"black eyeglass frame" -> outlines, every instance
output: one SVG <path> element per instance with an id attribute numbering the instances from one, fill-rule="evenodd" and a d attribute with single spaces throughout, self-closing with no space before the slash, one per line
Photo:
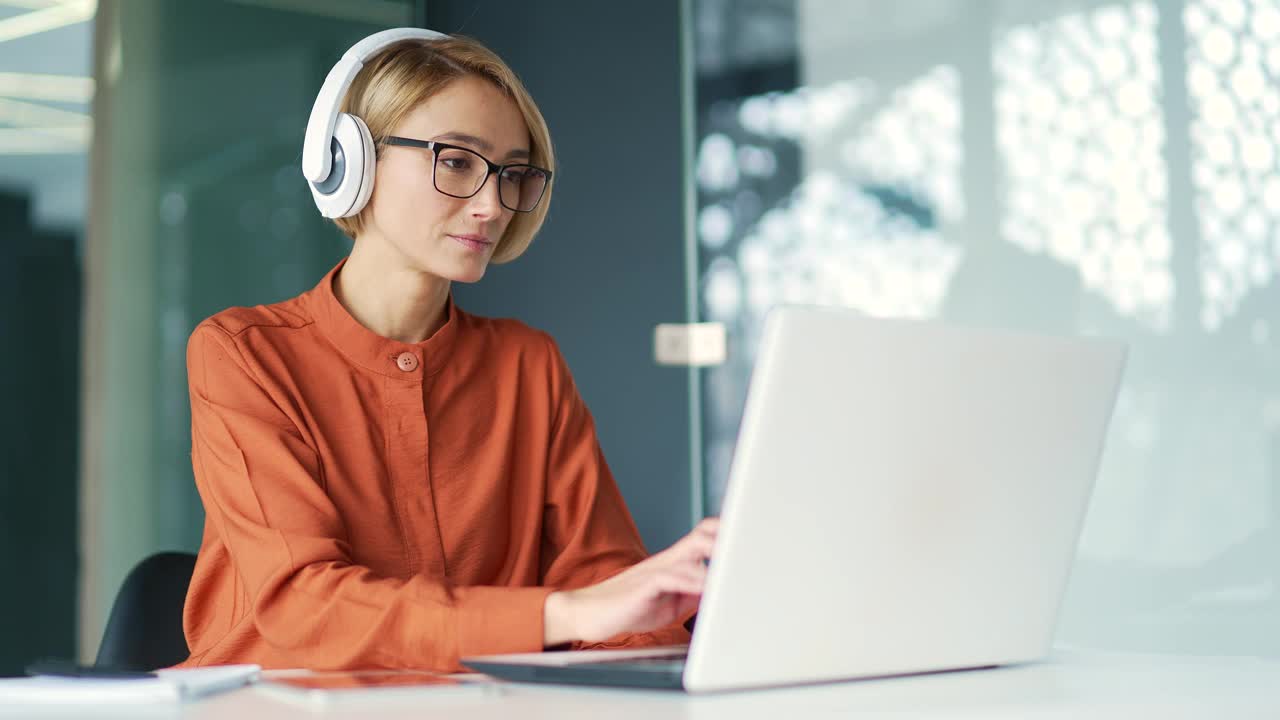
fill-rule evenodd
<path id="1" fill-rule="evenodd" d="M 537 208 L 550 184 L 553 175 L 552 171 L 527 163 L 496 164 L 473 149 L 436 141 L 427 141 L 397 136 L 387 136 L 382 141 L 386 145 L 416 148 L 430 150 L 438 160 L 440 150 L 458 150 L 468 152 L 480 158 L 487 166 L 487 174 L 475 191 L 468 195 L 458 195 L 441 190 L 436 181 L 436 162 L 432 162 L 432 173 L 433 187 L 442 194 L 461 199 L 467 199 L 473 197 L 481 191 L 487 183 L 490 176 L 501 173 L 510 168 L 528 168 L 543 173 L 546 178 L 538 198 L 528 210 L 522 210 L 510 206 L 503 200 L 501 189 L 498 194 L 500 205 L 514 212 L 526 213 L 531 212 Z"/>

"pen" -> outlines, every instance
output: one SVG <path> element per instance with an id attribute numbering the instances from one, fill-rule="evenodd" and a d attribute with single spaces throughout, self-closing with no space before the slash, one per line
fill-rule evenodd
<path id="1" fill-rule="evenodd" d="M 125 670 L 106 667 L 85 666 L 64 660 L 41 660 L 30 664 L 25 669 L 26 674 L 30 676 L 49 676 L 73 678 L 112 679 L 141 679 L 158 677 L 155 673 L 146 671 Z"/>

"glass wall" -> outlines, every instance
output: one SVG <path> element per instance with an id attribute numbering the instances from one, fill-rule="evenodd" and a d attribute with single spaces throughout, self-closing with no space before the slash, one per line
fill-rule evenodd
<path id="1" fill-rule="evenodd" d="M 196 550 L 204 518 L 192 479 L 185 360 L 186 339 L 198 321 L 228 306 L 275 302 L 309 289 L 350 247 L 346 237 L 316 213 L 299 166 L 304 129 L 314 97 L 329 69 L 353 42 L 382 28 L 415 24 L 420 4 L 411 0 L 249 0 L 101 0 L 94 69 L 99 89 L 94 105 L 93 211 L 86 256 L 85 404 L 82 544 L 85 564 L 81 600 L 81 653 L 89 657 L 97 646 L 107 609 L 125 574 L 140 558 L 161 549 Z"/>
<path id="2" fill-rule="evenodd" d="M 1132 351 L 1064 612 L 1060 643 L 1142 650 L 1280 653 L 1280 377 L 1273 371 L 1280 359 L 1280 262 L 1280 11 L 1272 0 L 1044 1 L 905 0 L 892 4 L 838 0 L 697 0 L 693 5 L 696 76 L 697 294 L 701 319 L 727 323 L 732 349 L 729 363 L 702 372 L 702 413 L 707 510 L 718 510 L 764 312 L 777 302 L 841 304 L 879 316 L 938 318 L 969 324 L 1125 338 Z"/>
<path id="3" fill-rule="evenodd" d="M 4 0 L 0 2 L 0 350 L 0 569 L 7 590 L 0 594 L 0 626 L 5 640 L 0 645 L 0 675 L 19 674 L 25 662 L 38 656 L 74 653 L 77 558 L 76 543 L 82 242 L 84 235 L 91 102 L 94 92 L 91 67 L 94 3 L 45 0 Z"/>

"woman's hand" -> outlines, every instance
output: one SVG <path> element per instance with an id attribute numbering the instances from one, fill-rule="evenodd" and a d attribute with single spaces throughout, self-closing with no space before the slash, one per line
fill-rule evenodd
<path id="1" fill-rule="evenodd" d="M 555 592 L 548 596 L 544 610 L 544 642 L 547 647 L 575 640 L 598 642 L 623 632 L 636 633 L 648 632 L 670 625 L 696 610 L 701 597 L 706 576 L 706 561 L 710 559 L 718 530 L 718 518 L 707 518 L 699 523 L 690 533 L 665 550 L 600 583 L 576 590 Z"/>

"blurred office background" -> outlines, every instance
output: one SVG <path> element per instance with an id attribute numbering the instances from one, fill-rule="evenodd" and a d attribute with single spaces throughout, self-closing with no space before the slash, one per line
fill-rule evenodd
<path id="1" fill-rule="evenodd" d="M 874 314 L 1127 339 L 1132 354 L 1059 630 L 1061 644 L 1126 650 L 1280 655 L 1280 172 L 1280 9 L 1273 0 L 898 0 L 697 0 L 612 3 L 566 0 L 0 0 L 0 458 L 0 675 L 40 656 L 93 656 L 112 597 L 128 568 L 152 551 L 197 548 L 203 515 L 192 483 L 184 353 L 190 329 L 219 308 L 278 301 L 310 288 L 350 244 L 315 212 L 298 167 L 303 125 L 324 75 L 350 43 L 380 28 L 411 24 L 478 37 L 510 62 L 542 105 L 558 147 L 557 193 L 548 223 L 528 255 L 455 294 L 469 311 L 520 318 L 557 336 L 598 423 L 603 447 L 651 550 L 663 547 L 720 504 L 763 313 L 776 302 L 840 304 Z M 651 359 L 653 324 L 697 320 L 725 322 L 731 346 L 727 363 L 700 371 L 656 367 Z"/>

